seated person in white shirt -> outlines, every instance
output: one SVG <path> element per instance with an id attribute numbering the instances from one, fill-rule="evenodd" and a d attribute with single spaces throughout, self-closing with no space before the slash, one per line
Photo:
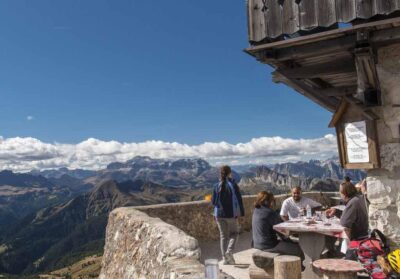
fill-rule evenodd
<path id="1" fill-rule="evenodd" d="M 280 214 L 282 219 L 285 221 L 296 218 L 300 216 L 300 209 L 304 209 L 305 210 L 307 205 L 311 205 L 310 206 L 313 211 L 319 209 L 323 206 L 321 204 L 309 198 L 301 196 L 301 186 L 297 186 L 291 189 L 291 191 L 292 197 L 286 199 L 282 204 Z"/>

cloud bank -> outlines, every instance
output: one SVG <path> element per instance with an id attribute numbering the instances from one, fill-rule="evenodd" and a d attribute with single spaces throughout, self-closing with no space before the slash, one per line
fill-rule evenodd
<path id="1" fill-rule="evenodd" d="M 149 156 L 153 158 L 173 159 L 184 158 L 203 158 L 214 164 L 262 164 L 312 159 L 326 159 L 337 155 L 336 136 L 329 134 L 321 138 L 311 139 L 294 139 L 278 137 L 263 137 L 251 139 L 249 142 L 233 144 L 226 142 L 207 142 L 197 145 L 191 145 L 175 142 L 167 142 L 154 140 L 137 143 L 129 143 L 114 141 L 106 141 L 90 138 L 77 144 L 47 143 L 31 137 L 0 138 L 0 170 L 8 169 L 20 172 L 29 171 L 33 169 L 48 169 L 62 167 L 92 169 L 102 169 L 112 162 L 124 162 L 136 156 Z"/>

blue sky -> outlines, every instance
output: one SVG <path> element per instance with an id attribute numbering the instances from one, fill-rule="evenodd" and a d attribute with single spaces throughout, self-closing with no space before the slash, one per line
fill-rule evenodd
<path id="1" fill-rule="evenodd" d="M 278 162 L 326 158 L 337 155 L 335 137 L 331 135 L 334 131 L 326 127 L 331 117 L 329 113 L 286 86 L 272 83 L 270 69 L 242 51 L 248 46 L 245 1 L 219 0 L 144 1 L 130 0 L 107 1 L 101 0 L 39 0 L 35 1 L 3 0 L 0 5 L 0 168 L 18 171 L 62 167 L 100 169 L 111 162 L 128 160 L 138 155 L 160 158 L 202 157 L 216 164 L 223 163 L 237 164 Z"/>
<path id="2" fill-rule="evenodd" d="M 106 1 L 61 1 L 47 0 L 33 1 L 5 0 L 0 2 L 0 94 L 1 98 L 0 123 L 0 135 L 6 138 L 30 136 L 48 142 L 76 143 L 91 137 L 99 139 L 135 142 L 150 140 L 176 141 L 189 144 L 197 144 L 208 141 L 244 142 L 260 136 L 278 136 L 294 138 L 313 138 L 334 132 L 327 128 L 330 114 L 285 86 L 271 83 L 270 69 L 244 53 L 242 49 L 248 46 L 247 38 L 245 1 L 220 0 L 216 1 L 138 1 L 134 0 Z"/>

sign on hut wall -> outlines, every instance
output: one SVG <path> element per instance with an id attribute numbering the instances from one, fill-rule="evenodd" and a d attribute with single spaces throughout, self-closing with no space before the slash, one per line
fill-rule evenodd
<path id="1" fill-rule="evenodd" d="M 346 169 L 371 169 L 380 167 L 378 144 L 378 140 L 376 130 L 376 117 L 373 113 L 366 111 L 359 107 L 353 104 L 350 104 L 343 100 L 333 116 L 333 117 L 328 127 L 336 127 L 339 157 L 342 167 Z"/>
<path id="2" fill-rule="evenodd" d="M 366 121 L 357 121 L 359 122 L 345 123 L 344 126 L 345 145 L 346 145 L 348 163 L 368 163 L 370 158 L 369 159 L 368 141 L 366 129 Z"/>

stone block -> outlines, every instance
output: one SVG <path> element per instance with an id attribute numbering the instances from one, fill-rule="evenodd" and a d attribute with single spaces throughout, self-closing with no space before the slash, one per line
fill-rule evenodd
<path id="1" fill-rule="evenodd" d="M 400 143 L 388 143 L 384 144 L 381 144 L 380 146 L 381 168 L 385 169 L 391 172 L 395 171 L 396 169 L 400 167 Z M 400 117 L 400 108 L 399 111 L 399 115 L 396 120 L 394 124 L 394 128 L 392 129 L 395 129 L 397 134 L 399 133 Z M 384 121 L 387 122 L 389 121 Z"/>

